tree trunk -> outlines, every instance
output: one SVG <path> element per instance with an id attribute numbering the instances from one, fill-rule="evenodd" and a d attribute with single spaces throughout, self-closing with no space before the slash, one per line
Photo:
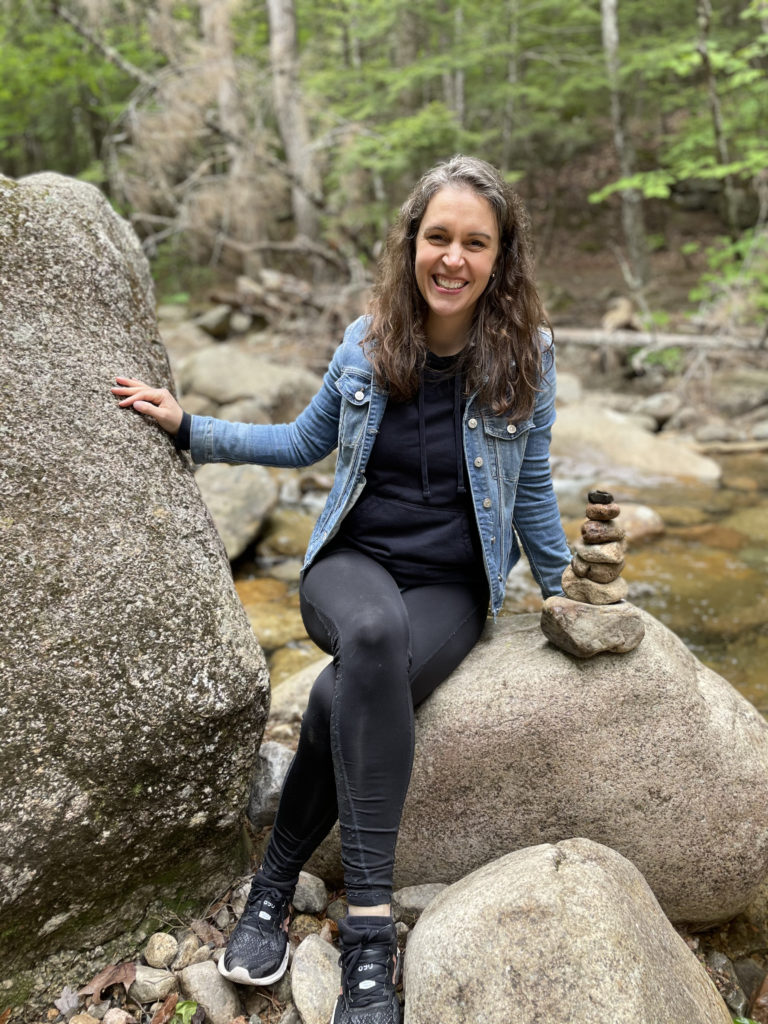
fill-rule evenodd
<path id="1" fill-rule="evenodd" d="M 509 22 L 509 44 L 507 66 L 507 89 L 501 137 L 501 170 L 509 171 L 512 154 L 512 138 L 516 113 L 516 96 L 518 85 L 519 72 L 518 61 L 519 39 L 519 5 L 518 0 L 508 0 L 507 7 Z"/>
<path id="2" fill-rule="evenodd" d="M 725 134 L 715 75 L 709 56 L 708 41 L 711 18 L 711 0 L 697 0 L 697 17 L 699 33 L 698 42 L 698 49 L 707 83 L 708 99 L 713 125 L 718 163 L 722 166 L 729 164 L 729 156 L 727 140 Z M 730 234 L 734 241 L 738 234 L 738 216 L 737 199 L 732 176 L 727 174 L 724 179 L 724 188 L 726 203 L 726 215 Z"/>
<path id="3" fill-rule="evenodd" d="M 231 30 L 231 16 L 241 0 L 198 0 L 201 20 L 200 24 L 205 61 L 215 82 L 217 106 L 217 123 L 221 129 L 228 161 L 227 182 L 222 208 L 220 233 L 222 238 L 232 235 L 250 241 L 264 237 L 264 228 L 256 209 L 257 205 L 250 198 L 253 187 L 252 171 L 253 164 L 245 143 L 249 133 L 237 86 L 237 76 Z M 215 263 L 220 256 L 221 245 L 215 241 L 211 259 Z"/>
<path id="4" fill-rule="evenodd" d="M 316 196 L 320 195 L 320 176 L 310 142 L 309 128 L 298 78 L 298 60 L 296 18 L 293 0 L 266 0 L 270 32 L 270 53 L 275 111 L 288 166 L 294 180 L 300 184 L 292 188 L 292 205 L 296 232 L 313 241 L 319 234 L 317 208 L 309 199 L 307 193 Z"/>
<path id="5" fill-rule="evenodd" d="M 619 38 L 617 0 L 601 0 L 603 46 L 610 94 L 611 116 L 615 149 L 622 179 L 634 174 L 634 154 L 632 145 L 626 129 L 620 91 Z M 644 224 L 641 193 L 636 189 L 626 189 L 621 192 L 623 234 L 627 247 L 635 292 L 640 292 L 647 280 L 647 265 Z"/>

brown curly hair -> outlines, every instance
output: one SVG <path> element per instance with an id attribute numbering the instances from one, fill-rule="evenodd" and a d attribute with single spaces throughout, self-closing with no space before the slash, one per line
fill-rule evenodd
<path id="1" fill-rule="evenodd" d="M 522 419 L 531 416 L 542 370 L 541 328 L 545 325 L 552 333 L 533 279 L 533 257 L 529 234 L 529 218 L 520 198 L 492 165 L 476 158 L 457 155 L 427 171 L 413 188 L 388 236 L 380 262 L 370 308 L 371 321 L 363 343 L 377 379 L 395 401 L 405 401 L 415 396 L 428 351 L 424 328 L 428 307 L 418 288 L 414 268 L 417 233 L 430 200 L 444 187 L 469 189 L 488 201 L 496 217 L 499 231 L 499 251 L 493 275 L 475 308 L 468 342 L 459 357 L 467 394 L 479 389 L 479 400 L 496 413 Z"/>

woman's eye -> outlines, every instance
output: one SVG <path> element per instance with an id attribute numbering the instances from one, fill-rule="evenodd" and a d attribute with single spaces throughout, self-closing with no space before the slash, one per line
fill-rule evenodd
<path id="1" fill-rule="evenodd" d="M 477 249 L 483 249 L 486 245 L 480 240 L 473 240 L 469 243 L 471 247 Z"/>

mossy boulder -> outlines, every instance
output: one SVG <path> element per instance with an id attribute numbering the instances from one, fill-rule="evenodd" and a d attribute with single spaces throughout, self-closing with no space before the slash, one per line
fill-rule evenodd
<path id="1" fill-rule="evenodd" d="M 210 896 L 210 885 L 235 873 L 240 859 L 240 818 L 269 703 L 265 662 L 234 589 L 226 556 L 185 457 L 155 424 L 118 405 L 109 388 L 121 373 L 172 387 L 168 362 L 157 329 L 149 268 L 135 235 L 95 188 L 57 175 L 41 174 L 16 182 L 0 176 L 0 493 L 0 562 L 3 567 L 3 621 L 0 656 L 0 956 L 6 981 L 0 1004 L 25 992 L 32 971 L 34 1001 L 51 997 L 38 983 L 50 958 L 84 957 L 99 944 L 130 950 L 132 933 L 154 902 Z"/>

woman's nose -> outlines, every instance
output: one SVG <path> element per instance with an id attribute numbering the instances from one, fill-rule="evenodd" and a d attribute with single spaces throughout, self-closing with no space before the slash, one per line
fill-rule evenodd
<path id="1" fill-rule="evenodd" d="M 454 242 L 449 244 L 443 255 L 443 259 L 445 264 L 452 267 L 459 266 L 463 261 L 463 251 L 460 242 Z"/>

